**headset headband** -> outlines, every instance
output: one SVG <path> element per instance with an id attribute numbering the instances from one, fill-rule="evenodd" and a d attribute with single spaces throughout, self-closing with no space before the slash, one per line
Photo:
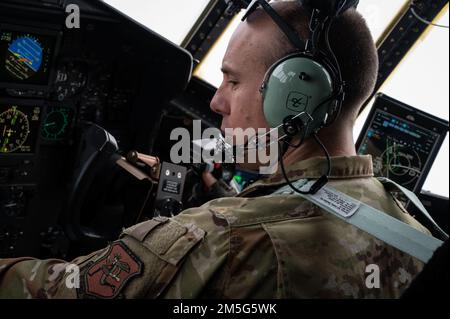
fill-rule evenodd
<path id="1" fill-rule="evenodd" d="M 308 41 L 305 41 L 300 38 L 295 30 L 287 23 L 284 20 L 271 6 L 266 0 L 252 0 L 245 14 L 242 19 L 244 22 L 260 5 L 287 37 L 293 46 L 300 51 L 307 51 L 307 47 Z M 353 7 L 356 8 L 360 0 L 298 0 L 298 3 L 302 6 L 311 9 L 312 11 L 317 10 L 320 14 L 321 19 L 324 20 L 329 17 L 336 17 Z"/>
<path id="2" fill-rule="evenodd" d="M 318 10 L 327 16 L 335 16 L 343 13 L 349 9 L 354 8 L 356 9 L 359 3 L 359 0 L 296 0 L 304 7 Z"/>
<path id="3" fill-rule="evenodd" d="M 301 39 L 298 35 L 296 31 L 288 24 L 284 20 L 271 6 L 266 0 L 253 0 L 248 7 L 247 11 L 241 20 L 244 21 L 258 8 L 259 4 L 264 10 L 272 19 L 283 32 L 287 37 L 291 43 L 296 48 L 303 51 L 306 47 L 306 42 Z"/>

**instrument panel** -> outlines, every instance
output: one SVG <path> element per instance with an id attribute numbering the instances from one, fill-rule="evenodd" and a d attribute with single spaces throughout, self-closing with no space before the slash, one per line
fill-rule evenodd
<path id="1" fill-rule="evenodd" d="M 68 29 L 65 25 L 66 14 L 62 7 L 39 5 L 31 6 L 7 0 L 0 2 L 0 258 L 18 256 L 55 257 L 66 258 L 68 254 L 77 255 L 94 248 L 85 243 L 79 243 L 66 229 L 72 199 L 82 203 L 79 223 L 95 224 L 113 237 L 119 229 L 136 221 L 129 213 L 135 211 L 141 200 L 140 186 L 115 171 L 109 159 L 102 159 L 105 167 L 92 165 L 94 169 L 85 169 L 86 162 L 95 157 L 95 146 L 102 148 L 95 137 L 86 136 L 88 126 L 97 125 L 110 133 L 117 142 L 117 154 L 125 154 L 131 150 L 137 150 L 143 153 L 151 153 L 161 114 L 168 101 L 185 89 L 192 73 L 192 58 L 189 53 L 114 11 L 101 2 L 78 1 L 84 15 L 80 29 Z M 88 174 L 87 196 L 79 186 L 80 174 Z M 110 221 L 111 227 L 95 218 L 104 211 Z M 91 157 L 83 158 L 86 149 L 93 151 Z M 103 246 L 107 237 L 98 243 Z"/>

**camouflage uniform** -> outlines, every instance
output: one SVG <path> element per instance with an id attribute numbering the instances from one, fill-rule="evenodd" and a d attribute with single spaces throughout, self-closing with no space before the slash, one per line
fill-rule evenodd
<path id="1" fill-rule="evenodd" d="M 76 289 L 67 287 L 66 263 L 56 260 L 39 261 L 29 258 L 0 260 L 0 297 L 27 298 L 31 297 L 44 298 L 250 298 L 398 298 L 423 266 L 421 262 L 393 248 L 322 210 L 296 195 L 270 195 L 286 182 L 279 174 L 251 186 L 237 197 L 214 200 L 198 208 L 190 209 L 171 219 L 157 218 L 126 229 L 118 240 L 105 249 L 72 261 L 80 267 L 80 287 Z M 415 227 L 426 233 L 430 233 L 410 216 L 373 176 L 371 156 L 332 157 L 333 168 L 330 185 L 347 194 Z M 290 179 L 318 178 L 325 171 L 325 158 L 312 158 L 287 168 Z M 371 264 L 379 265 L 380 272 L 380 288 L 366 288 L 366 267 Z"/>

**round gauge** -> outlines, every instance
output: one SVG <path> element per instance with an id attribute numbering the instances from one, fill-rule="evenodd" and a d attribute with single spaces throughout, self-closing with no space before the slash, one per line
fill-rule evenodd
<path id="1" fill-rule="evenodd" d="M 69 125 L 69 109 L 61 107 L 55 108 L 49 112 L 44 120 L 43 124 L 42 135 L 45 139 L 53 140 L 57 140 L 63 138 L 66 133 L 67 129 Z"/>
<path id="2" fill-rule="evenodd" d="M 10 153 L 15 151 L 19 149 L 25 142 L 30 132 L 29 122 L 26 115 L 22 112 L 17 109 L 17 107 L 13 107 L 0 114 L 0 153 Z"/>

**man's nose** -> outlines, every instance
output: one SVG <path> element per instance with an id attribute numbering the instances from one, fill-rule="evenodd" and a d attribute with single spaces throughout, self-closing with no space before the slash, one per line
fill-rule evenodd
<path id="1" fill-rule="evenodd" d="M 229 113 L 226 101 L 219 88 L 216 92 L 210 103 L 210 107 L 212 111 L 223 116 Z"/>

